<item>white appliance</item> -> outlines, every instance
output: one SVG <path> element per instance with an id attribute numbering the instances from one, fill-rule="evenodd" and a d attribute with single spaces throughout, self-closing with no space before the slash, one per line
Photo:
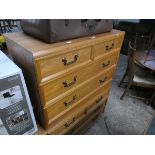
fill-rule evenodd
<path id="1" fill-rule="evenodd" d="M 33 134 L 37 131 L 37 127 L 32 107 L 28 93 L 23 75 L 21 69 L 16 65 L 1 51 L 0 52 L 0 135 L 8 135 L 6 134 L 13 135 L 22 135 L 27 134 L 25 135 Z"/>

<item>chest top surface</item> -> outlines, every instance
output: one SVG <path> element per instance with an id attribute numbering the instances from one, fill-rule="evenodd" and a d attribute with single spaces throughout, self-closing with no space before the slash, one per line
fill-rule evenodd
<path id="1" fill-rule="evenodd" d="M 11 43 L 17 46 L 20 46 L 30 52 L 34 57 L 38 57 L 45 56 L 48 54 L 53 54 L 57 52 L 58 51 L 76 49 L 76 47 L 84 48 L 84 47 L 93 45 L 102 42 L 104 39 L 105 41 L 108 40 L 113 39 L 124 35 L 124 32 L 118 30 L 114 30 L 114 29 L 110 32 L 95 35 L 93 36 L 89 36 L 76 39 L 69 40 L 67 41 L 63 41 L 56 43 L 51 43 L 51 44 L 43 42 L 26 34 L 22 32 L 9 33 L 4 35 L 6 40 L 6 43 L 13 42 Z"/>

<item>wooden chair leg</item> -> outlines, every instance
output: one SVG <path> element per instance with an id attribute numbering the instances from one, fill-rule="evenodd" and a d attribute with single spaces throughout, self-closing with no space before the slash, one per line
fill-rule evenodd
<path id="1" fill-rule="evenodd" d="M 127 86 L 124 92 L 120 98 L 122 101 L 124 97 L 131 86 L 132 82 L 133 81 L 130 81 Z"/>
<path id="2" fill-rule="evenodd" d="M 122 83 L 123 83 L 127 75 L 128 71 L 128 66 L 124 74 L 122 79 L 121 80 L 119 84 L 119 88 L 120 87 Z"/>

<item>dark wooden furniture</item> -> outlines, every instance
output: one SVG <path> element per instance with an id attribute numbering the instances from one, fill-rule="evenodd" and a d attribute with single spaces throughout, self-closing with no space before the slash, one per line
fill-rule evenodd
<path id="1" fill-rule="evenodd" d="M 145 67 L 153 71 L 155 71 L 155 50 L 153 46 L 155 42 L 155 33 L 152 37 L 152 39 L 149 44 L 147 48 L 146 49 L 144 45 L 140 50 L 136 50 L 135 56 L 135 60 L 144 67 Z"/>
<path id="2" fill-rule="evenodd" d="M 139 57 L 137 56 L 138 54 L 135 52 L 137 52 L 136 47 L 136 41 L 134 40 L 135 41 L 130 41 L 129 44 L 128 61 L 128 63 L 126 71 L 119 85 L 120 86 L 124 81 L 127 75 L 128 75 L 129 80 L 127 86 L 125 90 L 120 98 L 121 99 L 123 99 L 130 87 L 134 85 L 134 86 L 138 86 L 143 87 L 155 89 L 155 80 L 153 76 L 151 71 L 143 67 L 143 63 L 140 63 L 143 61 L 135 61 L 137 60 L 136 58 L 141 58 L 139 53 Z M 141 60 L 142 59 L 138 59 L 139 60 Z"/>
<path id="3" fill-rule="evenodd" d="M 141 20 L 137 23 L 135 23 L 127 21 L 120 21 L 118 25 L 117 24 L 116 29 L 120 30 L 125 31 L 125 36 L 122 47 L 121 53 L 126 54 L 127 56 L 128 52 L 128 47 L 129 41 L 135 37 L 137 35 L 138 35 L 140 40 L 139 41 L 145 45 L 147 47 L 150 43 L 150 42 L 152 39 L 153 34 L 155 33 L 155 20 L 153 19 L 154 20 L 148 19 L 142 19 L 144 20 Z"/>
<path id="4" fill-rule="evenodd" d="M 149 49 L 142 50 L 136 51 L 135 58 L 136 61 L 142 66 L 146 68 L 148 68 L 148 69 L 153 71 L 153 74 L 155 74 L 155 51 L 154 47 L 155 39 L 155 33 L 152 38 L 152 42 L 151 40 Z M 153 100 L 155 100 L 155 92 L 154 92 L 149 102 L 150 104 L 151 102 L 154 106 L 154 104 Z M 155 76 L 154 79 L 155 81 Z"/>
<path id="5" fill-rule="evenodd" d="M 77 134 L 87 128 L 88 126 L 103 110 L 109 95 L 110 87 L 116 66 L 124 35 L 124 32 L 113 30 L 110 32 L 76 39 L 64 42 L 61 42 L 50 44 L 45 43 L 29 36 L 23 33 L 12 33 L 5 35 L 8 51 L 18 66 L 22 68 L 26 81 L 32 103 L 33 104 L 36 118 L 46 130 L 48 134 Z"/>
<path id="6" fill-rule="evenodd" d="M 153 71 L 155 71 L 155 49 L 150 49 L 152 50 L 144 50 L 136 51 L 135 55 L 135 59 L 138 63 L 147 68 Z"/>

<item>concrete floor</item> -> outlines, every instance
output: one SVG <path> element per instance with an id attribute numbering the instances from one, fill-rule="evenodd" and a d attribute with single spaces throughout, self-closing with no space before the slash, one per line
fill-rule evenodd
<path id="1" fill-rule="evenodd" d="M 106 106 L 105 111 L 94 123 L 91 127 L 86 133 L 86 135 L 107 135 L 111 134 L 118 135 L 137 135 L 146 134 L 147 131 L 152 120 L 155 115 L 155 111 L 153 110 L 151 106 L 146 105 L 143 100 L 136 99 L 131 97 L 127 96 L 122 100 L 119 99 L 121 95 L 124 90 L 124 88 L 120 88 L 119 89 L 118 84 L 123 75 L 126 68 L 127 58 L 125 55 L 120 55 L 119 63 L 118 64 L 114 79 L 112 83 L 111 90 L 107 105 Z M 131 89 L 128 94 L 133 93 L 133 89 Z M 143 93 L 146 93 L 145 90 L 143 90 Z"/>

